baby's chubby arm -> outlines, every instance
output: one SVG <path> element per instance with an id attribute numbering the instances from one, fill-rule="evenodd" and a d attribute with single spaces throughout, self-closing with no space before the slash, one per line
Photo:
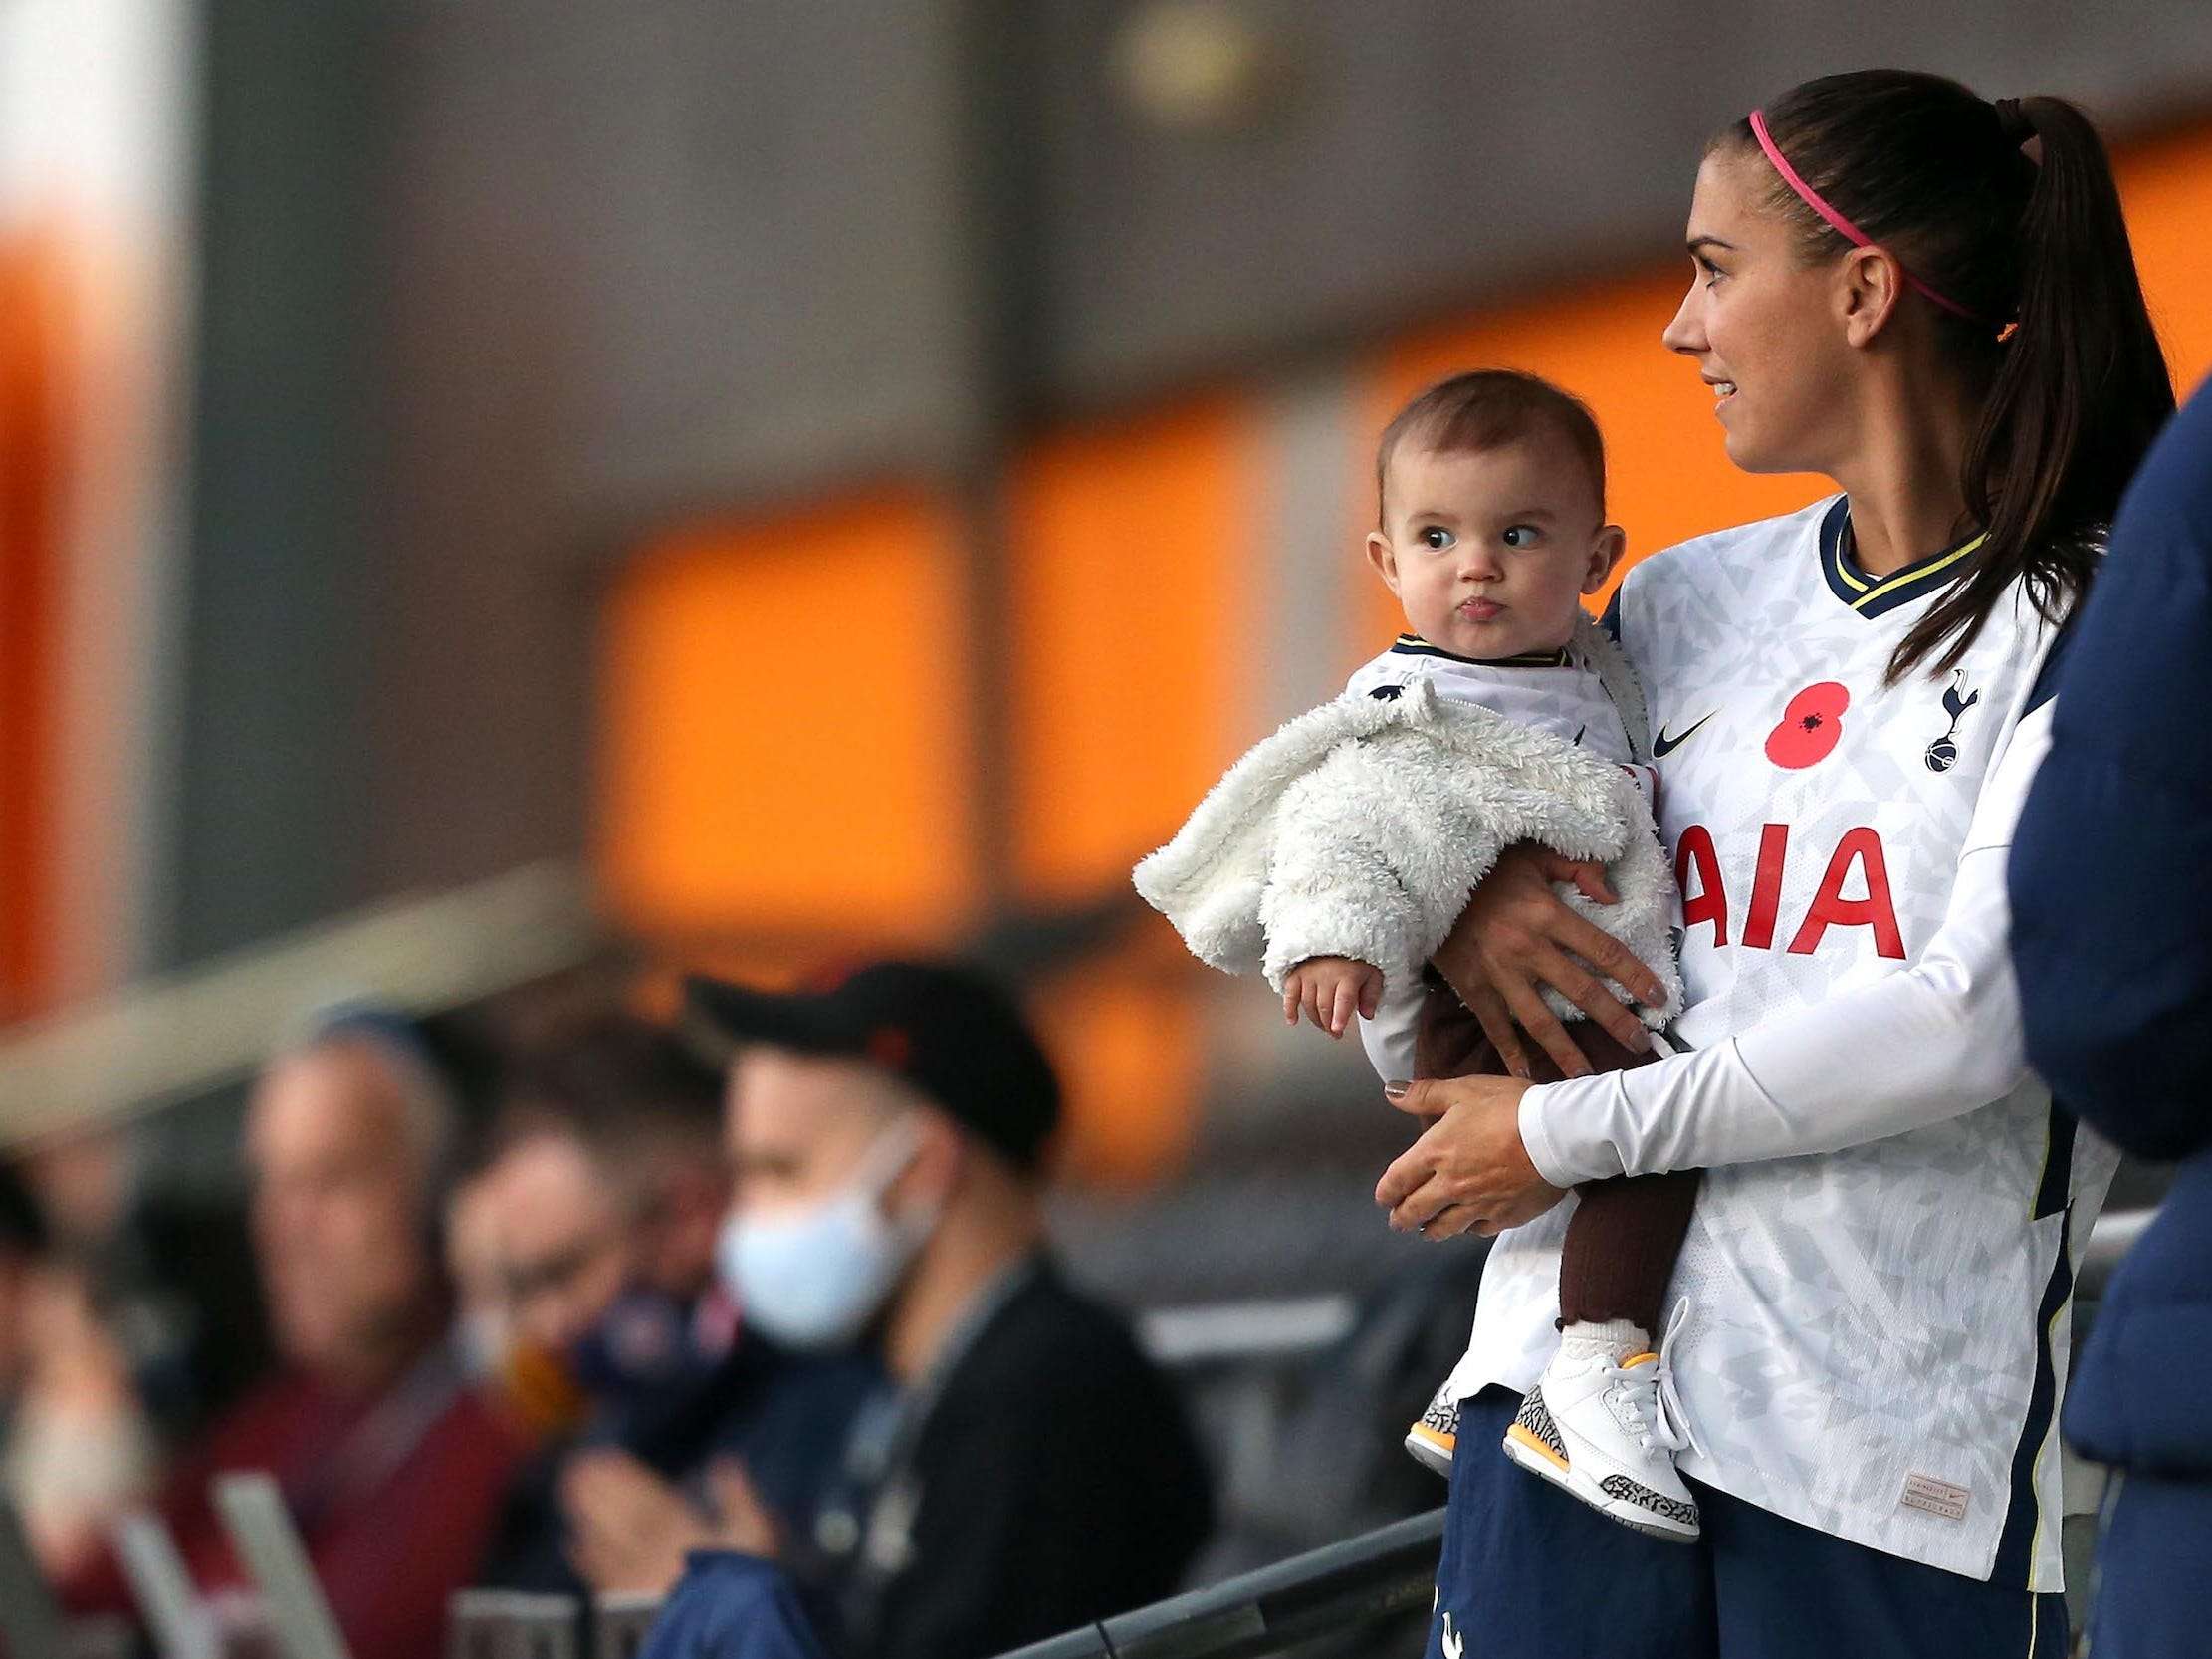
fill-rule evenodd
<path id="1" fill-rule="evenodd" d="M 1393 732 L 1342 745 L 1284 792 L 1272 820 L 1272 854 L 1258 913 L 1265 940 L 1263 972 L 1288 997 L 1290 974 L 1320 960 L 1366 965 L 1388 985 L 1409 983 L 1462 906 L 1473 875 L 1457 844 L 1460 824 L 1450 810 L 1449 789 L 1432 742 L 1419 733 Z"/>
<path id="2" fill-rule="evenodd" d="M 1311 957 L 1291 969 L 1284 977 L 1284 1015 L 1287 1024 L 1297 1024 L 1301 1011 L 1336 1040 L 1342 1038 L 1355 1011 L 1364 1018 L 1375 1018 L 1386 980 L 1382 970 L 1369 963 L 1341 956 Z"/>

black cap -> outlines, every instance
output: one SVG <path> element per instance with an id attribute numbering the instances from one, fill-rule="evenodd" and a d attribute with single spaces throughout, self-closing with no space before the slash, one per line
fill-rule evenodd
<path id="1" fill-rule="evenodd" d="M 686 1006 L 695 1018 L 725 1040 L 869 1062 L 918 1089 L 1022 1170 L 1035 1168 L 1060 1118 L 1060 1089 L 1052 1068 L 1016 1004 L 995 981 L 972 969 L 946 964 L 887 961 L 860 966 L 788 994 L 771 993 L 695 975 L 685 979 Z"/>

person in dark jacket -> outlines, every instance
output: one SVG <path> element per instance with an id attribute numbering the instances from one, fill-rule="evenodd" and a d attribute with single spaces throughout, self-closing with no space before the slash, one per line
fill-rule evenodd
<path id="1" fill-rule="evenodd" d="M 1016 1008 L 987 981 L 961 968 L 880 962 L 812 992 L 780 997 L 697 979 L 689 987 L 694 1016 L 735 1049 L 729 1131 L 739 1194 L 719 1266 L 749 1327 L 803 1351 L 857 1342 L 879 1356 L 893 1386 L 859 1415 L 827 1498 L 808 1530 L 778 1536 L 742 1470 L 726 1465 L 709 1479 L 718 1515 L 697 1516 L 636 1460 L 609 1452 L 580 1458 L 565 1484 L 579 1566 L 598 1588 L 659 1589 L 683 1573 L 646 1659 L 734 1659 L 806 1654 L 810 1638 L 843 1659 L 982 1659 L 1172 1594 L 1211 1527 L 1211 1501 L 1196 1444 L 1168 1381 L 1142 1353 L 1124 1320 L 1065 1282 L 1043 1241 L 1041 1161 L 1059 1112 L 1058 1082 Z M 796 1605 L 758 1566 L 771 1554 L 787 1566 L 812 1615 L 811 1629 L 783 1620 Z"/>
<path id="2" fill-rule="evenodd" d="M 2069 1388 L 2063 1427 L 2079 1451 L 2115 1469 L 2116 1496 L 2108 1504 L 2089 1635 L 2098 1659 L 2202 1651 L 2205 1565 L 2212 1562 L 2212 1397 L 2202 1359 L 2212 1343 L 2212 750 L 2203 727 L 2212 703 L 2212 380 L 2178 413 L 2143 463 L 2115 519 L 2107 562 L 2076 623 L 2055 709 L 2053 742 L 2017 829 L 2010 868 L 2014 950 L 2030 1058 L 2060 1100 L 2129 1153 L 2183 1163 L 2161 1213 L 2115 1274 Z"/>

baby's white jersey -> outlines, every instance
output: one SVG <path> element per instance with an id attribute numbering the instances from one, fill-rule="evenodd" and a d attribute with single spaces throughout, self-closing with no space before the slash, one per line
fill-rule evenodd
<path id="1" fill-rule="evenodd" d="M 2055 634 L 2015 589 L 1952 673 L 1882 685 L 1891 650 L 1957 572 L 1959 548 L 1877 581 L 1850 560 L 1847 503 L 1838 497 L 1798 513 L 1688 542 L 1632 570 L 1618 604 L 1621 643 L 1645 685 L 1663 788 L 1659 822 L 1683 893 L 1684 1056 L 1640 1069 L 1529 1090 L 1521 1130 L 1534 1164 L 1553 1183 L 1684 1167 L 1709 1170 L 1672 1285 L 1692 1312 L 1666 1357 L 1702 1448 L 1680 1460 L 1697 1479 L 1826 1533 L 1974 1577 L 2050 1591 L 2061 1587 L 2057 1406 L 2065 1384 L 2074 1269 L 2117 1156 L 2060 1110 L 2025 1068 L 2003 871 L 2017 814 L 2049 740 L 2048 661 Z M 1498 1241 L 1455 1391 L 1532 1385 L 1552 1347 L 1563 1206 Z"/>
<path id="2" fill-rule="evenodd" d="M 1388 698 L 1416 678 L 1429 680 L 1439 698 L 1484 708 L 1522 726 L 1552 733 L 1626 767 L 1652 802 L 1655 775 L 1637 750 L 1626 720 L 1595 669 L 1580 660 L 1571 648 L 1528 654 L 1503 661 L 1476 661 L 1444 651 L 1415 634 L 1407 634 L 1352 674 L 1346 693 Z M 1423 994 L 1417 982 L 1387 985 L 1376 1019 L 1359 1021 L 1361 1040 L 1380 1078 L 1413 1078 L 1414 1043 Z"/>

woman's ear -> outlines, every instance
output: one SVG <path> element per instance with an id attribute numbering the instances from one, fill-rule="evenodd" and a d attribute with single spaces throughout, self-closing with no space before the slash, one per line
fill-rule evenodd
<path id="1" fill-rule="evenodd" d="M 1367 558 L 1389 590 L 1396 595 L 1400 591 L 1395 552 L 1389 540 L 1379 531 L 1368 534 L 1366 546 Z"/>
<path id="2" fill-rule="evenodd" d="M 1626 554 L 1626 535 L 1621 526 L 1609 524 L 1601 527 L 1592 545 L 1590 557 L 1580 592 L 1587 595 L 1600 592 Z"/>
<path id="3" fill-rule="evenodd" d="M 1877 246 L 1857 249 L 1845 260 L 1837 295 L 1839 313 L 1845 327 L 1847 344 L 1861 350 L 1872 344 L 1893 316 L 1902 291 L 1902 266 L 1887 250 Z"/>

